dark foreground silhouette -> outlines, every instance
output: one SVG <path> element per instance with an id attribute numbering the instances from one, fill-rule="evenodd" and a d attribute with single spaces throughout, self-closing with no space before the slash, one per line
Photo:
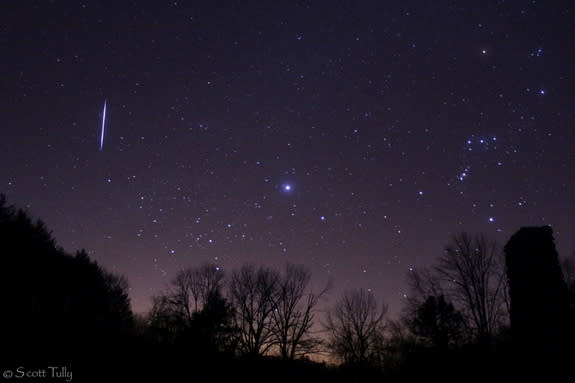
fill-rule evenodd
<path id="1" fill-rule="evenodd" d="M 223 382 L 227 381 L 274 382 L 368 382 L 492 381 L 509 382 L 535 378 L 550 379 L 571 376 L 569 363 L 573 360 L 573 292 L 564 279 L 550 228 L 523 228 L 513 235 L 505 247 L 505 259 L 510 302 L 510 326 L 504 323 L 486 336 L 473 336 L 469 329 L 468 312 L 455 306 L 449 299 L 449 292 L 430 288 L 402 321 L 384 323 L 370 296 L 363 291 L 347 294 L 344 302 L 330 319 L 332 335 L 323 341 L 307 336 L 308 326 L 313 318 L 313 306 L 320 295 L 306 295 L 308 306 L 304 306 L 308 322 L 299 322 L 303 314 L 289 316 L 290 298 L 297 297 L 297 286 L 305 286 L 306 273 L 296 268 L 288 268 L 284 278 L 272 271 L 247 267 L 232 276 L 235 301 L 220 290 L 220 280 L 206 268 L 179 276 L 180 288 L 186 280 L 215 281 L 196 302 L 202 301 L 202 306 L 191 311 L 186 304 L 188 289 L 175 290 L 158 297 L 149 316 L 143 319 L 132 314 L 125 279 L 109 272 L 89 258 L 85 250 L 70 255 L 58 246 L 43 223 L 31 219 L 27 213 L 8 205 L 2 195 L 0 199 L 0 298 L 2 303 L 0 330 L 3 352 L 0 368 L 20 381 L 57 381 L 100 382 L 104 381 L 163 382 Z M 272 328 L 266 337 L 253 337 L 248 307 L 267 308 L 268 320 L 278 329 L 279 319 L 291 318 L 295 324 L 284 329 L 301 329 L 303 336 L 289 338 L 287 331 L 277 342 Z M 242 326 L 237 325 L 241 299 L 249 303 Z M 335 363 L 314 362 L 303 356 L 304 351 L 318 358 L 327 358 Z M 351 329 L 369 325 L 374 331 L 355 334 Z M 277 294 L 254 294 L 264 286 Z M 277 345 L 283 339 L 300 343 Z M 254 347 L 252 339 L 260 341 Z M 356 353 L 359 344 L 362 353 Z"/>
<path id="2" fill-rule="evenodd" d="M 548 226 L 542 227 L 524 227 L 512 236 L 505 247 L 505 255 L 509 285 L 511 332 L 511 338 L 513 342 L 516 367 L 527 364 L 538 373 L 568 371 L 572 362 L 573 328 L 575 322 L 569 306 L 569 291 L 563 275 L 554 242 L 552 229 Z"/>

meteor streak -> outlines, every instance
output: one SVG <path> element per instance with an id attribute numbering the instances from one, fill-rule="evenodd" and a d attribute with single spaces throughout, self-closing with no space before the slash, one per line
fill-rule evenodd
<path id="1" fill-rule="evenodd" d="M 105 100 L 103 108 L 102 117 L 101 131 L 100 142 L 100 151 L 104 150 L 103 149 L 104 137 L 105 131 L 106 111 L 107 100 Z"/>

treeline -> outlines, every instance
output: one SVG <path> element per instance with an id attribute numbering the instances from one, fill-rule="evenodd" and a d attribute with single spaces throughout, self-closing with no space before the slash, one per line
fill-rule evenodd
<path id="1" fill-rule="evenodd" d="M 59 247 L 42 221 L 33 221 L 26 212 L 7 204 L 4 196 L 0 194 L 0 338 L 2 342 L 3 354 L 0 367 L 11 369 L 18 367 L 43 367 L 75 364 L 78 368 L 96 360 L 101 349 L 114 353 L 113 345 L 127 343 L 130 332 L 133 328 L 133 318 L 128 293 L 128 283 L 125 278 L 109 272 L 88 257 L 84 250 L 69 254 Z"/>
<path id="2" fill-rule="evenodd" d="M 230 355 L 239 355 L 251 358 L 272 355 L 291 360 L 319 352 L 320 340 L 313 330 L 317 304 L 327 288 L 315 293 L 309 289 L 310 273 L 304 266 L 288 264 L 282 272 L 261 266 L 245 265 L 228 276 L 216 265 L 207 264 L 199 267 L 184 269 L 177 273 L 167 291 L 153 298 L 153 307 L 144 321 L 144 327 L 155 340 L 168 344 L 186 344 L 191 354 L 226 353 Z"/>
<path id="3" fill-rule="evenodd" d="M 174 275 L 168 287 L 153 298 L 151 310 L 145 315 L 131 314 L 127 279 L 109 272 L 88 257 L 84 250 L 70 255 L 58 246 L 43 223 L 31 219 L 27 213 L 8 205 L 0 196 L 0 238 L 2 257 L 0 335 L 6 350 L 11 350 L 2 367 L 62 365 L 76 370 L 77 381 L 123 380 L 132 381 L 246 380 L 253 381 L 426 381 L 440 379 L 444 381 L 510 381 L 540 376 L 545 378 L 567 376 L 573 356 L 575 313 L 575 263 L 572 257 L 560 263 L 550 227 L 524 228 L 515 233 L 503 248 L 483 235 L 460 234 L 453 236 L 432 267 L 408 271 L 409 293 L 400 318 L 388 318 L 385 302 L 366 289 L 346 290 L 325 314 L 318 309 L 330 285 L 317 290 L 311 289 L 311 272 L 302 265 L 286 264 L 281 270 L 249 264 L 228 272 L 213 264 L 184 268 Z"/>

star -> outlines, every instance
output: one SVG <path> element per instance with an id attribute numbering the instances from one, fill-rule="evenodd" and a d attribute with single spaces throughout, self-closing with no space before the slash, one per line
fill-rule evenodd
<path id="1" fill-rule="evenodd" d="M 97 8 L 82 7 L 80 23 L 68 23 L 69 7 L 56 1 L 28 8 L 51 17 L 51 29 L 29 22 L 25 5 L 8 19 L 7 76 L 0 93 L 8 101 L 1 116 L 10 133 L 3 136 L 0 162 L 9 164 L 0 183 L 0 194 L 7 193 L 7 203 L 30 210 L 34 217 L 45 220 L 67 252 L 82 246 L 133 284 L 134 311 L 145 313 L 152 307 L 151 296 L 163 293 L 163 267 L 170 281 L 179 270 L 209 262 L 231 273 L 247 262 L 282 270 L 286 262 L 302 264 L 335 277 L 334 298 L 345 288 L 368 287 L 389 302 L 392 316 L 400 312 L 406 272 L 433 267 L 434 255 L 446 246 L 452 232 L 493 235 L 503 244 L 511 232 L 544 216 L 565 233 L 575 210 L 569 199 L 574 186 L 569 177 L 575 162 L 569 144 L 573 139 L 569 93 L 570 49 L 575 35 L 548 31 L 549 23 L 564 25 L 569 13 L 548 12 L 545 23 L 535 16 L 537 8 L 514 2 L 507 4 L 505 14 L 521 15 L 521 23 L 509 23 L 498 8 L 466 5 L 470 12 L 475 9 L 473 21 L 458 24 L 458 34 L 448 27 L 453 9 L 447 4 L 408 10 L 390 6 L 386 12 L 367 12 L 372 8 L 287 2 L 263 9 L 248 4 L 230 20 L 220 20 L 217 5 L 207 2 L 199 8 L 179 2 L 177 14 L 146 1 L 131 3 L 129 12 L 138 15 L 138 23 L 124 23 L 113 18 L 102 24 Z M 84 30 L 117 30 L 115 44 L 82 39 Z M 114 107 L 107 110 L 103 153 L 94 144 L 102 135 L 102 110 L 107 98 Z M 23 44 L 47 60 L 29 60 L 19 53 Z M 124 85 L 137 98 L 124 97 L 112 84 Z M 18 32 L 24 27 L 43 39 L 30 39 Z M 433 26 L 417 22 L 418 18 L 437 18 Z M 84 77 L 75 67 L 103 75 Z M 97 57 L 113 58 L 102 69 Z M 28 113 L 37 101 L 43 113 Z M 111 5 L 110 12 L 127 12 L 123 7 Z M 58 69 L 45 71 L 46 62 Z M 304 10 L 305 17 L 290 21 Z M 117 52 L 128 52 L 116 61 Z"/>

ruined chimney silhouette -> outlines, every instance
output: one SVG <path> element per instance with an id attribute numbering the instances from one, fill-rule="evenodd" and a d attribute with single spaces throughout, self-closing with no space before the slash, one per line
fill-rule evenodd
<path id="1" fill-rule="evenodd" d="M 511 332 L 515 343 L 538 348 L 548 346 L 559 346 L 567 338 L 569 314 L 568 291 L 561 269 L 551 227 L 523 227 L 511 237 L 505 247 L 505 254 L 511 304 Z"/>

